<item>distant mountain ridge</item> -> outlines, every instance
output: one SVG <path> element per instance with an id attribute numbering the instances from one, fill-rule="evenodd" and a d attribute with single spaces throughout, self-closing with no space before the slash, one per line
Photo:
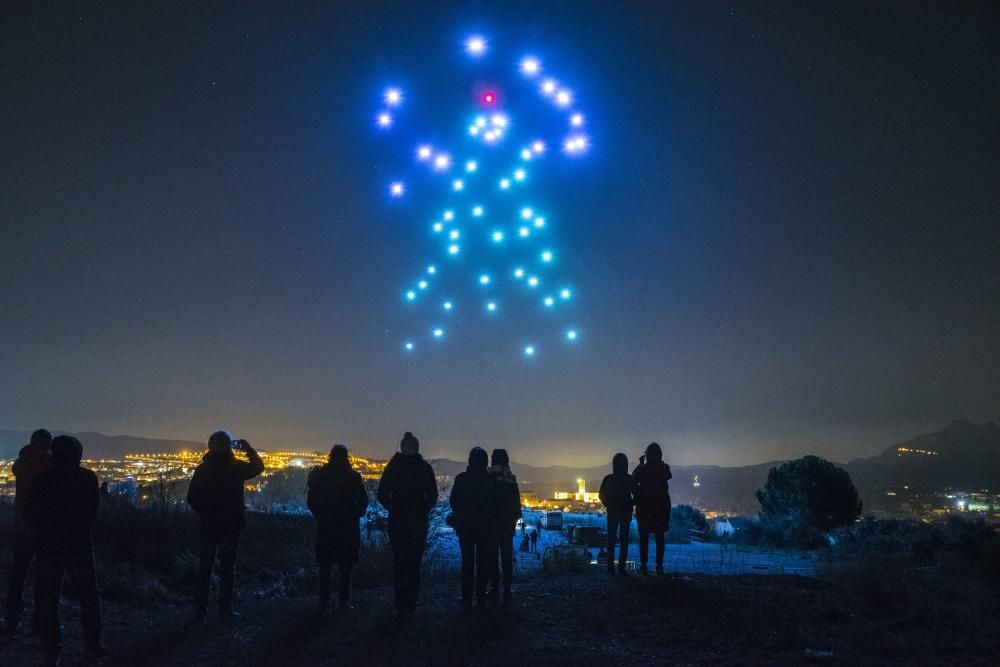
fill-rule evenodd
<path id="1" fill-rule="evenodd" d="M 1000 489 L 1000 425 L 992 421 L 980 424 L 958 419 L 940 431 L 922 435 L 889 447 L 877 456 L 856 459 L 843 465 L 851 475 L 868 509 L 877 507 L 887 488 L 908 486 L 915 489 L 940 490 L 947 488 L 967 490 Z M 671 496 L 674 504 L 687 503 L 732 513 L 755 513 L 758 507 L 753 493 L 765 483 L 768 470 L 782 461 L 776 461 L 746 466 L 728 467 L 712 465 L 672 466 Z M 578 479 L 584 479 L 589 490 L 596 490 L 604 476 L 610 472 L 610 459 L 607 465 L 577 468 L 563 465 L 540 467 L 512 462 L 512 470 L 518 477 L 522 490 L 536 492 L 540 498 L 552 497 L 554 490 L 575 490 Z M 199 451 L 205 448 L 205 443 L 180 440 L 112 436 L 91 432 L 76 434 L 85 445 L 87 458 L 122 458 L 126 453 Z M 30 437 L 30 432 L 0 430 L 0 458 L 13 458 Z M 466 463 L 443 458 L 429 460 L 438 474 L 454 476 L 466 469 Z"/>

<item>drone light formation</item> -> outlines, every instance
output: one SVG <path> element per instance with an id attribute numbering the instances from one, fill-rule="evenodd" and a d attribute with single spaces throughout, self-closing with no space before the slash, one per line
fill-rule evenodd
<path id="1" fill-rule="evenodd" d="M 544 193 L 537 188 L 539 170 L 560 154 L 547 155 L 549 145 L 561 146 L 564 157 L 580 157 L 590 149 L 590 139 L 583 131 L 586 123 L 575 93 L 534 55 L 524 54 L 510 62 L 516 76 L 508 82 L 497 81 L 495 71 L 478 75 L 491 81 L 490 88 L 474 84 L 466 121 L 454 137 L 441 139 L 441 127 L 422 133 L 411 127 L 410 99 L 403 89 L 394 85 L 382 89 L 374 125 L 393 141 L 402 133 L 407 146 L 414 146 L 410 163 L 438 176 L 458 166 L 462 177 L 419 179 L 402 177 L 387 184 L 389 195 L 406 207 L 425 200 L 429 193 L 445 204 L 421 228 L 435 251 L 403 293 L 408 309 L 417 314 L 429 307 L 453 326 L 447 336 L 443 321 L 424 323 L 424 336 L 433 340 L 454 339 L 475 322 L 449 314 L 461 307 L 471 284 L 480 290 L 478 300 L 487 294 L 490 298 L 470 305 L 493 318 L 513 317 L 511 304 L 519 300 L 541 317 L 555 325 L 554 342 L 575 343 L 579 336 L 578 322 L 562 320 L 576 311 L 569 286 L 553 291 L 564 279 L 558 256 L 558 231 L 564 226 L 556 214 L 549 231 Z M 475 33 L 466 37 L 462 46 L 474 69 L 493 49 L 486 36 Z M 519 346 L 523 357 L 536 357 L 541 342 L 536 331 L 527 331 Z M 539 114 L 512 114 L 512 109 L 523 109 L 522 101 L 544 100 Z M 417 351 L 419 337 L 412 333 L 401 342 L 405 353 Z M 563 120 L 552 125 L 543 119 L 554 114 Z M 543 283 L 547 293 L 538 294 Z M 433 145 L 425 140 L 435 136 Z"/>

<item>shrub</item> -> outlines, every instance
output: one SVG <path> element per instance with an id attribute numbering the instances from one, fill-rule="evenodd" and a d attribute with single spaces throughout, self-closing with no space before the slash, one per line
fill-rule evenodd
<path id="1" fill-rule="evenodd" d="M 689 505 L 679 505 L 672 508 L 670 518 L 670 526 L 667 538 L 670 543 L 688 543 L 695 537 L 704 539 L 709 529 L 705 515 L 697 509 Z"/>
<path id="2" fill-rule="evenodd" d="M 824 533 L 854 521 L 860 515 L 862 504 L 852 480 L 846 471 L 817 456 L 807 456 L 770 469 L 765 487 L 755 492 L 761 507 L 760 516 L 766 542 L 777 544 L 792 544 L 809 547 L 822 545 Z"/>

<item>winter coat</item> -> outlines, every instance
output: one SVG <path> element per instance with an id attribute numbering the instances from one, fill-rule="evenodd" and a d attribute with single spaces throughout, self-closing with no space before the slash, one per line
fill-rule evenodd
<path id="1" fill-rule="evenodd" d="M 631 514 L 636 501 L 635 495 L 637 491 L 635 480 L 628 474 L 627 469 L 617 470 L 605 476 L 602 481 L 599 492 L 600 499 L 608 513 L 625 514 Z"/>
<path id="2" fill-rule="evenodd" d="M 460 538 L 490 537 L 497 532 L 499 521 L 500 491 L 498 482 L 489 473 L 486 467 L 477 467 L 469 466 L 466 471 L 458 474 L 452 487 L 449 502 L 452 510 L 454 528 Z"/>
<path id="3" fill-rule="evenodd" d="M 419 454 L 405 455 L 397 452 L 386 466 L 381 477 L 377 493 L 378 500 L 388 511 L 390 524 L 401 521 L 407 522 L 416 521 L 426 523 L 430 512 L 434 507 L 438 499 L 437 483 L 431 466 Z"/>
<path id="4" fill-rule="evenodd" d="M 253 449 L 247 449 L 248 461 L 237 460 L 231 451 L 209 452 L 204 455 L 203 461 L 196 469 L 192 477 L 187 498 L 188 503 L 200 516 L 203 530 L 213 534 L 223 534 L 241 530 L 245 524 L 244 483 L 264 472 L 264 463 Z"/>
<path id="5" fill-rule="evenodd" d="M 518 519 L 522 518 L 520 495 L 516 476 L 511 471 L 509 466 L 491 466 L 488 470 L 489 474 L 497 483 L 497 515 L 498 523 L 497 528 L 502 537 L 512 535 Z"/>
<path id="6" fill-rule="evenodd" d="M 55 557 L 77 556 L 92 551 L 91 525 L 97 513 L 99 502 L 99 485 L 97 476 L 91 471 L 71 462 L 61 462 L 37 474 L 32 481 L 24 506 L 24 515 L 29 527 L 34 533 L 38 556 Z"/>
<path id="7" fill-rule="evenodd" d="M 47 449 L 29 444 L 22 447 L 12 467 L 12 471 L 16 479 L 15 490 L 15 511 L 14 516 L 15 530 L 20 533 L 28 530 L 28 525 L 25 520 L 24 511 L 26 501 L 32 481 L 40 473 L 48 469 L 50 462 L 50 456 Z"/>
<path id="8" fill-rule="evenodd" d="M 638 466 L 632 473 L 638 490 L 636 497 L 636 518 L 640 530 L 657 533 L 666 531 L 669 527 L 671 504 L 669 493 L 668 481 L 672 476 L 669 466 L 661 461 L 649 461 Z"/>
<path id="9" fill-rule="evenodd" d="M 317 520 L 316 555 L 319 563 L 357 564 L 360 545 L 359 519 L 366 513 L 369 501 L 361 475 L 350 467 L 349 462 L 341 465 L 328 464 L 314 469 L 309 473 L 308 484 L 307 505 Z"/>

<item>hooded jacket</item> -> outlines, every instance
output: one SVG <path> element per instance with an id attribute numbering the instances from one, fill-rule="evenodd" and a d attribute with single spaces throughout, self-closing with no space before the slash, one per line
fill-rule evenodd
<path id="1" fill-rule="evenodd" d="M 631 513 L 636 501 L 635 495 L 637 490 L 634 479 L 628 472 L 627 468 L 628 462 L 627 457 L 622 454 L 617 454 L 613 459 L 613 473 L 605 476 L 600 487 L 599 496 L 608 513 Z"/>
<path id="2" fill-rule="evenodd" d="M 381 477 L 377 493 L 378 501 L 388 510 L 390 522 L 401 520 L 420 520 L 426 522 L 438 499 L 437 483 L 432 468 L 419 453 L 405 455 L 397 452 L 386 466 Z"/>
<path id="3" fill-rule="evenodd" d="M 671 505 L 668 480 L 672 477 L 670 467 L 661 460 L 649 458 L 645 463 L 637 466 L 633 473 L 638 489 L 636 497 L 636 517 L 640 530 L 646 530 L 652 532 L 664 532 L 669 529 L 669 524 Z"/>
<path id="4" fill-rule="evenodd" d="M 318 560 L 322 562 L 357 563 L 360 544 L 359 519 L 365 514 L 369 501 L 361 475 L 346 462 L 331 463 L 311 469 L 308 480 L 307 506 L 318 521 L 316 548 Z"/>
<path id="5" fill-rule="evenodd" d="M 27 444 L 21 450 L 12 467 L 12 471 L 15 477 L 15 512 L 14 516 L 15 528 L 18 532 L 29 530 L 24 514 L 25 505 L 32 482 L 37 475 L 48 469 L 50 462 L 50 455 L 47 449 L 38 445 Z"/>
<path id="6" fill-rule="evenodd" d="M 246 481 L 259 475 L 264 469 L 264 465 L 259 455 L 253 449 L 246 450 L 249 461 L 237 460 L 231 451 L 210 451 L 203 456 L 203 461 L 196 469 L 192 477 L 187 497 L 188 504 L 200 515 L 203 528 L 213 532 L 229 532 L 242 529 L 245 524 L 244 486 Z"/>
<path id="7" fill-rule="evenodd" d="M 517 522 L 522 516 L 519 488 L 516 476 L 512 472 L 509 466 L 509 457 L 504 449 L 496 449 L 493 455 L 493 465 L 489 467 L 488 472 L 497 481 L 497 528 L 503 533 L 513 533 Z"/>
<path id="8" fill-rule="evenodd" d="M 496 530 L 500 519 L 499 506 L 500 494 L 499 483 L 488 471 L 485 451 L 479 450 L 482 455 L 482 460 L 474 460 L 470 455 L 470 462 L 466 470 L 456 476 L 451 492 L 449 501 L 453 512 L 455 530 L 460 537 L 490 537 Z"/>
<path id="9" fill-rule="evenodd" d="M 46 557 L 64 557 L 84 554 L 92 550 L 91 525 L 97 513 L 99 502 L 99 485 L 97 476 L 90 470 L 80 467 L 78 461 L 53 458 L 50 467 L 34 477 L 25 500 L 24 515 L 28 525 L 35 535 L 37 554 Z"/>

